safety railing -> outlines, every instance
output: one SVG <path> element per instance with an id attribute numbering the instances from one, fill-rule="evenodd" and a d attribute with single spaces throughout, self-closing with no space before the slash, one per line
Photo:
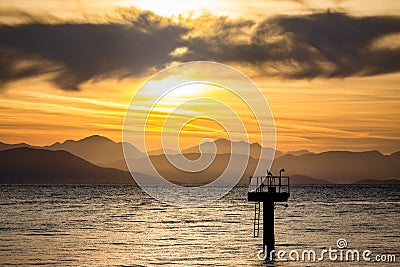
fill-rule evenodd
<path id="1" fill-rule="evenodd" d="M 290 193 L 290 180 L 289 176 L 278 176 L 268 175 L 266 176 L 251 176 L 250 179 L 249 188 L 249 192 L 259 192 L 280 193 Z"/>

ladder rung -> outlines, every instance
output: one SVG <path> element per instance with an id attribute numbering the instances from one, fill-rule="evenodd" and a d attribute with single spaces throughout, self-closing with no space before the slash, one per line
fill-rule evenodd
<path id="1" fill-rule="evenodd" d="M 255 203 L 254 220 L 253 222 L 254 228 L 254 237 L 258 237 L 259 236 L 260 224 L 260 202 L 256 202 L 258 203 Z"/>

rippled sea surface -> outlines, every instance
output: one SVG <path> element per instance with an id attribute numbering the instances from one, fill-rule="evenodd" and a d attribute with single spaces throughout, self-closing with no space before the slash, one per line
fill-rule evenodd
<path id="1" fill-rule="evenodd" d="M 266 265 L 256 257 L 262 246 L 262 238 L 253 238 L 254 203 L 247 203 L 247 187 L 238 187 L 220 200 L 201 207 L 187 208 L 168 206 L 153 199 L 137 187 L 128 185 L 0 185 L 0 265 L 97 266 L 259 266 Z M 319 255 L 322 249 L 335 248 L 338 238 L 345 238 L 349 246 L 345 249 L 372 250 L 371 261 L 376 255 L 391 254 L 396 256 L 396 263 L 358 262 L 333 262 L 326 256 L 322 262 L 296 261 L 274 263 L 281 266 L 400 266 L 400 186 L 353 186 L 336 185 L 332 186 L 293 186 L 287 208 L 281 205 L 275 206 L 275 229 L 276 249 L 286 251 L 312 249 Z"/>

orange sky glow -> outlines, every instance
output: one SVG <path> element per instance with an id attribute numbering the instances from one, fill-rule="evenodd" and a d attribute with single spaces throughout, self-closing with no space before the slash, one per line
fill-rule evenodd
<path id="1" fill-rule="evenodd" d="M 277 150 L 288 151 L 305 149 L 316 152 L 331 150 L 349 150 L 354 151 L 379 150 L 384 153 L 391 153 L 400 150 L 400 73 L 395 71 L 383 74 L 347 77 L 284 78 L 274 75 L 269 76 L 262 73 L 252 65 L 237 61 L 223 62 L 232 66 L 251 78 L 263 93 L 269 104 L 275 119 L 277 135 Z M 120 78 L 111 76 L 89 79 L 81 83 L 80 90 L 62 90 L 51 80 L 57 71 L 24 78 L 6 83 L 0 91 L 0 142 L 13 143 L 25 142 L 34 145 L 45 145 L 69 139 L 80 139 L 93 134 L 103 135 L 117 141 L 121 141 L 121 134 L 125 113 L 132 96 L 143 82 L 161 68 L 148 68 L 145 72 Z M 236 18 L 250 18 L 258 21 L 264 16 L 303 14 L 315 9 L 324 10 L 329 8 L 346 10 L 354 16 L 377 15 L 400 15 L 400 4 L 396 1 L 388 1 L 383 5 L 377 5 L 378 1 L 327 1 L 325 5 L 318 1 L 278 1 L 251 1 L 229 1 L 154 1 L 63 1 L 55 7 L 52 1 L 38 1 L 34 8 L 30 1 L 2 1 L 0 8 L 9 10 L 9 14 L 0 16 L 0 22 L 5 25 L 14 25 L 29 20 L 25 14 L 15 14 L 15 10 L 29 11 L 36 16 L 51 13 L 54 20 L 97 23 L 109 20 L 118 21 L 112 10 L 134 6 L 140 9 L 153 10 L 155 14 L 184 22 L 186 16 L 194 16 L 206 12 Z M 195 94 L 193 87 L 187 96 L 182 92 L 165 100 L 152 114 L 151 119 L 153 123 L 149 125 L 149 150 L 158 149 L 161 128 L 165 131 L 176 131 L 182 128 L 180 144 L 183 149 L 195 145 L 205 138 L 227 138 L 227 133 L 221 125 L 211 120 L 199 119 L 191 121 L 186 125 L 177 125 L 170 129 L 163 129 L 164 115 L 172 110 L 174 101 L 182 100 Z M 257 142 L 259 138 L 256 124 L 251 113 L 231 96 L 210 90 L 205 94 L 212 98 L 226 101 L 237 108 L 250 134 L 250 142 Z M 400 32 L 372 44 L 378 49 L 389 47 L 393 50 L 400 49 L 397 42 Z M 184 46 L 171 51 L 170 56 L 175 57 L 191 52 Z M 205 104 L 188 108 L 187 114 L 212 107 Z M 223 117 L 225 113 L 214 110 L 214 114 Z M 169 67 L 181 62 L 177 60 L 169 62 Z M 265 8 L 267 14 L 260 14 L 260 7 Z M 204 36 L 206 32 L 190 33 Z M 247 40 L 235 40 L 239 43 Z M 65 4 L 65 8 L 58 7 Z"/>

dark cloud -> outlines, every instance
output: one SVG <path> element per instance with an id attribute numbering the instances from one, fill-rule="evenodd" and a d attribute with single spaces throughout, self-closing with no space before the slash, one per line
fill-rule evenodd
<path id="1" fill-rule="evenodd" d="M 291 49 L 293 60 L 297 61 L 303 68 L 293 73 L 293 77 L 315 77 L 319 76 L 330 77 L 345 77 L 357 75 L 371 75 L 388 73 L 400 70 L 400 50 L 383 49 L 377 50 L 372 47 L 373 42 L 389 34 L 400 33 L 400 19 L 391 17 L 360 17 L 362 18 L 348 16 L 342 13 L 329 13 L 316 14 L 305 17 L 291 17 L 281 18 L 277 20 L 277 24 L 283 29 L 283 34 L 291 36 L 293 44 Z M 326 64 L 331 67 L 316 69 L 314 67 L 322 64 Z"/>
<path id="2" fill-rule="evenodd" d="M 207 59 L 221 61 L 236 61 L 250 63 L 264 69 L 264 73 L 273 74 L 289 78 L 341 77 L 374 75 L 395 72 L 400 70 L 400 49 L 376 49 L 372 47 L 373 42 L 390 34 L 400 34 L 400 19 L 396 17 L 354 17 L 341 13 L 326 12 L 317 14 L 298 16 L 285 16 L 272 18 L 259 23 L 251 35 L 251 41 L 247 43 L 236 44 L 227 42 L 225 35 L 220 39 L 220 35 L 214 35 L 210 38 L 195 38 L 188 41 L 188 46 L 192 52 L 188 59 Z"/>
<path id="3" fill-rule="evenodd" d="M 154 66 L 162 66 L 170 61 L 169 53 L 179 46 L 182 35 L 188 30 L 180 26 L 166 23 L 150 17 L 144 12 L 128 25 L 122 24 L 47 24 L 38 23 L 12 26 L 4 26 L 0 28 L 0 80 L 3 84 L 16 79 L 37 75 L 51 71 L 55 71 L 54 81 L 61 89 L 70 90 L 78 90 L 81 83 L 92 79 L 99 79 L 110 76 L 114 76 L 118 78 L 139 74 Z M 28 65 L 20 63 L 29 60 Z"/>
<path id="4" fill-rule="evenodd" d="M 172 61 L 211 60 L 222 62 L 239 62 L 248 64 L 259 69 L 260 73 L 295 79 L 299 78 L 364 76 L 396 72 L 400 70 L 400 50 L 396 48 L 373 48 L 372 43 L 390 34 L 400 34 L 400 19 L 396 17 L 354 17 L 343 13 L 329 12 L 297 16 L 283 16 L 271 18 L 257 24 L 250 20 L 231 20 L 226 17 L 215 17 L 210 15 L 185 23 L 177 23 L 149 12 L 140 12 L 136 10 L 134 16 L 127 11 L 124 15 L 127 23 L 92 24 L 35 22 L 12 26 L 0 26 L 0 81 L 2 85 L 15 80 L 51 72 L 54 76 L 53 81 L 63 90 L 78 90 L 80 85 L 85 81 L 107 77 L 121 78 L 142 73 L 151 68 L 161 68 Z M 181 55 L 170 54 L 177 48 L 183 46 L 188 47 L 188 53 Z"/>

